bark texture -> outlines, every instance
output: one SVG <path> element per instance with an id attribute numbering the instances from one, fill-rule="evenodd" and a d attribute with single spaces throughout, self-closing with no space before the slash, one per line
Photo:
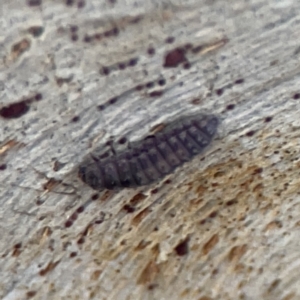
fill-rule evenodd
<path id="1" fill-rule="evenodd" d="M 198 300 L 267 299 L 291 300 L 300 298 L 300 252 L 300 200 L 299 193 L 300 123 L 299 119 L 300 99 L 300 2 L 289 0 L 235 0 L 231 1 L 217 0 L 143 0 L 139 1 L 103 0 L 2 0 L 0 4 L 1 21 L 0 26 L 0 209 L 0 299 L 194 299 Z M 166 179 L 149 186 L 112 192 L 105 191 L 97 193 L 77 178 L 77 166 L 92 152 L 102 152 L 106 143 L 112 140 L 115 148 L 125 147 L 118 142 L 124 137 L 131 141 L 137 140 L 180 116 L 200 112 L 217 114 L 221 121 L 217 137 L 206 152 L 177 170 Z"/>

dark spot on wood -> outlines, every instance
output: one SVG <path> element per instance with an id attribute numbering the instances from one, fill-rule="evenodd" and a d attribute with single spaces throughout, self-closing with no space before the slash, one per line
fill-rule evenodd
<path id="1" fill-rule="evenodd" d="M 98 105 L 97 108 L 98 110 L 103 111 L 105 108 L 105 106 L 103 105 Z"/>
<path id="2" fill-rule="evenodd" d="M 293 99 L 298 100 L 300 97 L 300 93 L 296 93 L 293 95 Z"/>
<path id="3" fill-rule="evenodd" d="M 155 54 L 155 49 L 151 47 L 149 49 L 148 47 L 147 53 L 152 56 L 153 55 Z"/>
<path id="4" fill-rule="evenodd" d="M 7 167 L 7 165 L 5 164 L 1 164 L 0 167 L 0 171 L 2 171 L 6 169 Z"/>
<path id="5" fill-rule="evenodd" d="M 158 91 L 154 91 L 150 93 L 149 92 L 149 97 L 158 97 L 162 95 L 163 95 L 163 91 L 161 90 L 156 90 Z"/>
<path id="6" fill-rule="evenodd" d="M 59 263 L 60 262 L 59 260 L 55 262 L 50 262 L 44 269 L 40 270 L 40 273 L 39 271 L 40 276 L 44 276 L 45 275 L 49 272 L 53 270 Z"/>
<path id="7" fill-rule="evenodd" d="M 251 137 L 256 133 L 254 132 L 256 131 L 252 130 L 248 132 L 247 131 L 246 136 Z"/>
<path id="8" fill-rule="evenodd" d="M 185 62 L 186 60 L 185 54 L 185 50 L 181 48 L 176 48 L 166 54 L 165 59 L 164 65 L 163 66 L 167 68 L 171 68 L 176 67 L 181 63 Z"/>
<path id="9" fill-rule="evenodd" d="M 20 56 L 23 53 L 30 48 L 31 43 L 29 39 L 24 38 L 24 39 L 17 43 L 12 46 L 11 50 L 13 55 L 16 57 Z"/>
<path id="10" fill-rule="evenodd" d="M 173 37 L 170 37 L 166 38 L 165 42 L 170 44 L 174 42 L 175 40 L 175 38 Z"/>
<path id="11" fill-rule="evenodd" d="M 181 242 L 176 246 L 174 250 L 175 250 L 176 254 L 179 256 L 183 256 L 187 254 L 188 254 L 189 250 L 188 244 L 189 240 L 189 238 L 186 238 L 185 240 Z"/>
<path id="12" fill-rule="evenodd" d="M 74 4 L 74 0 L 66 0 L 66 2 L 65 2 L 67 6 L 72 6 Z"/>
<path id="13" fill-rule="evenodd" d="M 117 36 L 119 33 L 119 29 L 116 27 L 112 28 L 112 29 L 105 32 L 102 34 L 106 37 Z"/>
<path id="14" fill-rule="evenodd" d="M 130 59 L 128 63 L 128 66 L 132 67 L 136 65 L 138 61 L 138 58 L 132 58 L 134 59 Z"/>
<path id="15" fill-rule="evenodd" d="M 263 168 L 259 167 L 260 168 L 256 168 L 253 173 L 254 174 L 261 174 L 263 172 Z"/>
<path id="16" fill-rule="evenodd" d="M 95 201 L 95 200 L 99 199 L 99 194 L 95 193 L 91 196 L 91 200 Z"/>
<path id="17" fill-rule="evenodd" d="M 133 213 L 135 210 L 136 209 L 132 206 L 127 204 L 123 206 L 123 209 L 128 213 Z"/>
<path id="18" fill-rule="evenodd" d="M 270 116 L 265 118 L 265 122 L 269 122 L 274 118 Z"/>
<path id="19" fill-rule="evenodd" d="M 191 100 L 191 103 L 195 105 L 199 105 L 202 101 L 201 102 L 201 98 L 195 98 Z"/>
<path id="20" fill-rule="evenodd" d="M 70 254 L 70 258 L 76 257 L 77 256 L 77 252 L 71 252 Z"/>
<path id="21" fill-rule="evenodd" d="M 74 41 L 74 42 L 78 40 L 78 35 L 76 34 L 72 34 L 71 36 L 71 40 Z"/>
<path id="22" fill-rule="evenodd" d="M 67 228 L 72 226 L 73 224 L 74 223 L 70 220 L 67 220 L 65 223 L 65 227 Z"/>
<path id="23" fill-rule="evenodd" d="M 119 139 L 118 143 L 121 144 L 125 144 L 127 141 L 126 137 L 121 137 L 123 138 Z"/>
<path id="24" fill-rule="evenodd" d="M 84 206 L 81 206 L 77 208 L 76 212 L 78 213 L 82 213 L 84 210 Z"/>
<path id="25" fill-rule="evenodd" d="M 80 237 L 82 238 L 78 239 L 77 243 L 79 244 L 83 244 L 85 242 L 85 238 L 84 237 Z"/>
<path id="26" fill-rule="evenodd" d="M 124 63 L 119 63 L 119 65 L 118 66 L 120 70 L 124 70 L 126 68 L 126 64 Z"/>
<path id="27" fill-rule="evenodd" d="M 140 91 L 144 89 L 144 85 L 138 85 L 134 88 L 138 91 Z"/>
<path id="28" fill-rule="evenodd" d="M 40 0 L 29 0 L 27 2 L 29 7 L 30 6 L 37 6 L 41 5 L 42 1 Z"/>
<path id="29" fill-rule="evenodd" d="M 21 102 L 17 102 L 4 107 L 1 109 L 0 110 L 0 116 L 2 116 L 4 118 L 9 119 L 18 118 L 22 116 L 28 112 L 30 107 L 27 105 L 26 101 L 19 101 Z"/>
<path id="30" fill-rule="evenodd" d="M 244 83 L 244 79 L 242 78 L 238 79 L 233 83 L 237 84 L 240 84 Z"/>
<path id="31" fill-rule="evenodd" d="M 235 199 L 233 199 L 226 202 L 227 207 L 228 206 L 231 206 L 238 203 L 239 202 Z"/>
<path id="32" fill-rule="evenodd" d="M 37 292 L 33 290 L 29 291 L 28 290 L 26 294 L 27 298 L 31 298 L 35 296 Z"/>
<path id="33" fill-rule="evenodd" d="M 80 117 L 78 116 L 74 116 L 71 121 L 74 123 L 79 121 L 80 119 Z"/>
<path id="34" fill-rule="evenodd" d="M 159 79 L 157 83 L 161 86 L 165 85 L 166 84 L 166 80 L 162 78 L 163 79 Z"/>
<path id="35" fill-rule="evenodd" d="M 37 93 L 34 98 L 36 102 L 37 101 L 41 101 L 43 97 L 41 93 Z"/>
<path id="36" fill-rule="evenodd" d="M 100 72 L 104 75 L 109 75 L 110 71 L 108 67 L 103 67 L 102 70 L 102 72 Z"/>
<path id="37" fill-rule="evenodd" d="M 96 33 L 94 36 L 95 39 L 97 40 L 101 40 L 103 37 L 103 35 L 99 33 Z"/>
<path id="38" fill-rule="evenodd" d="M 152 190 L 151 191 L 152 194 L 157 194 L 159 190 L 157 189 L 159 188 L 156 188 Z"/>
<path id="39" fill-rule="evenodd" d="M 183 64 L 183 68 L 186 69 L 190 69 L 191 65 L 189 62 L 187 62 Z"/>
<path id="40" fill-rule="evenodd" d="M 108 101 L 110 105 L 116 104 L 115 103 L 119 100 L 117 99 L 119 98 L 115 97 L 113 98 L 112 98 Z"/>
<path id="41" fill-rule="evenodd" d="M 135 195 L 130 199 L 130 204 L 133 206 L 137 205 L 140 202 L 146 198 L 147 198 L 143 193 L 139 193 Z"/>
<path id="42" fill-rule="evenodd" d="M 202 51 L 205 47 L 204 45 L 200 45 L 195 47 L 192 49 L 192 51 L 194 54 Z"/>
<path id="43" fill-rule="evenodd" d="M 219 96 L 221 96 L 223 93 L 224 92 L 222 88 L 216 90 L 216 94 Z"/>
<path id="44" fill-rule="evenodd" d="M 214 211 L 210 213 L 209 216 L 211 218 L 215 218 L 218 214 L 218 212 L 216 211 Z"/>
<path id="45" fill-rule="evenodd" d="M 92 37 L 88 36 L 90 35 L 85 35 L 83 41 L 86 43 L 90 43 L 92 41 Z"/>
<path id="46" fill-rule="evenodd" d="M 70 27 L 70 31 L 73 33 L 77 32 L 78 30 L 78 26 L 76 25 L 71 25 Z"/>
<path id="47" fill-rule="evenodd" d="M 80 9 L 84 7 L 85 5 L 85 1 L 82 0 L 78 2 L 77 5 L 78 9 Z"/>
<path id="48" fill-rule="evenodd" d="M 154 82 L 148 82 L 146 85 L 147 88 L 151 88 L 154 87 Z"/>
<path id="49" fill-rule="evenodd" d="M 235 108 L 235 104 L 230 104 L 228 105 L 227 105 L 226 109 L 229 110 L 233 110 Z"/>
<path id="50" fill-rule="evenodd" d="M 32 27 L 28 28 L 28 31 L 32 36 L 37 37 L 41 36 L 44 31 L 44 28 L 41 26 L 30 26 Z"/>

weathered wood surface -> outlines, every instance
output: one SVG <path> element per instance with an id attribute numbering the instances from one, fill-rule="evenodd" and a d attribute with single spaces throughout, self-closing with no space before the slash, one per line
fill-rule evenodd
<path id="1" fill-rule="evenodd" d="M 20 101 L 18 118 L 0 118 L 1 161 L 0 182 L 1 272 L 0 299 L 283 299 L 300 299 L 300 208 L 299 143 L 300 2 L 295 0 L 175 1 L 78 1 L 45 0 L 17 1 L 1 0 L 0 67 L 0 102 L 2 115 L 7 116 L 12 112 L 3 108 Z M 70 227 L 64 226 L 69 217 L 96 193 L 77 179 L 76 168 L 89 152 L 110 139 L 125 136 L 132 140 L 148 134 L 152 127 L 184 114 L 199 111 L 218 114 L 222 121 L 218 137 L 206 153 L 176 171 L 168 180 L 145 188 L 124 190 L 114 193 L 100 193 L 98 201 L 93 201 Z M 186 60 L 172 68 L 166 66 L 166 54 L 176 48 L 178 57 Z M 63 184 L 55 184 L 53 179 L 62 180 Z"/>

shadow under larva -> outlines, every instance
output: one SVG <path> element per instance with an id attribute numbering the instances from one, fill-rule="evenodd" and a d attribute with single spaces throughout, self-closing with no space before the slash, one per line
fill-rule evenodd
<path id="1" fill-rule="evenodd" d="M 201 153 L 211 142 L 216 133 L 219 124 L 219 120 L 215 115 L 200 114 L 196 115 L 182 117 L 173 121 L 168 124 L 160 131 L 137 142 L 130 148 L 117 153 L 113 156 L 102 159 L 93 156 L 89 162 L 83 162 L 79 167 L 78 175 L 81 180 L 91 187 L 96 190 L 124 188 L 130 188 L 147 185 L 163 178 L 174 171 L 178 167 L 189 161 L 195 156 Z"/>

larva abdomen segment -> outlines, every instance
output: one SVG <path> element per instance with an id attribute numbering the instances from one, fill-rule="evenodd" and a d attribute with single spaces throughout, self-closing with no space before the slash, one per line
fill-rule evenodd
<path id="1" fill-rule="evenodd" d="M 79 168 L 79 177 L 87 184 L 96 190 L 122 188 L 128 188 L 147 185 L 164 177 L 186 162 L 191 160 L 194 156 L 202 152 L 209 144 L 216 133 L 219 122 L 217 117 L 213 115 L 205 115 L 188 116 L 178 119 L 165 126 L 163 130 L 154 135 L 142 140 L 138 142 L 131 148 L 121 152 L 112 157 L 106 158 L 103 161 L 96 159 L 91 163 L 87 164 L 82 164 Z"/>

